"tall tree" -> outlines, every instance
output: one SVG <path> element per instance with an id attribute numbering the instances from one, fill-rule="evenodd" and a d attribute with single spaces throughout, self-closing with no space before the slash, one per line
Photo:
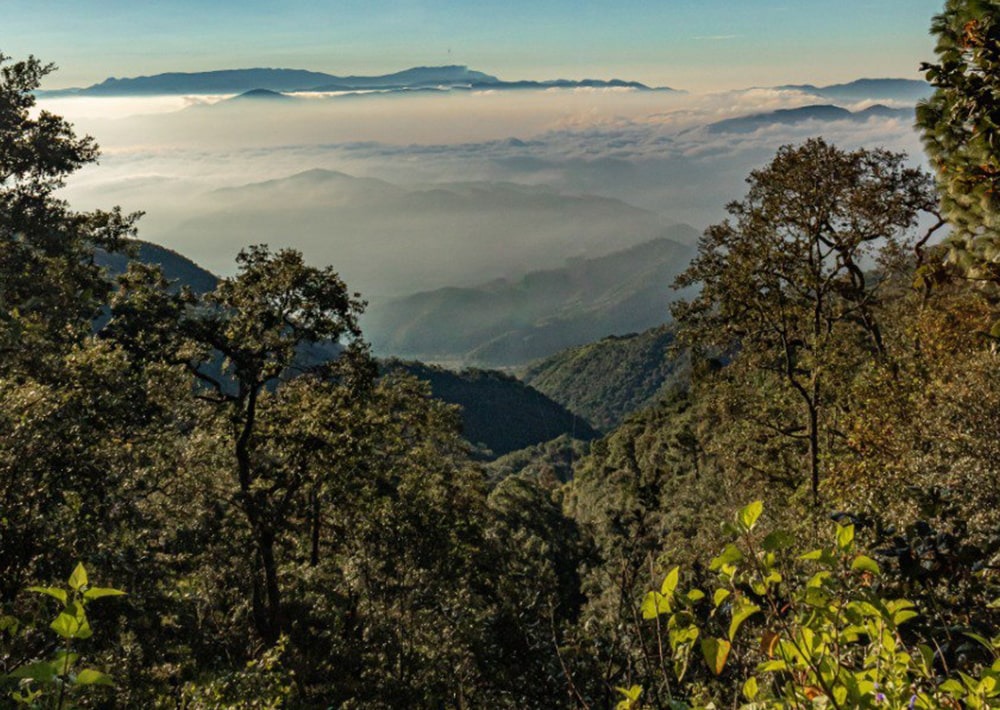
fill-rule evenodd
<path id="1" fill-rule="evenodd" d="M 314 428 L 309 419 L 320 405 L 308 398 L 285 392 L 283 383 L 310 370 L 342 382 L 347 391 L 361 392 L 371 384 L 375 371 L 356 321 L 363 305 L 331 268 L 319 269 L 305 264 L 299 251 L 283 250 L 273 253 L 263 246 L 253 246 L 237 255 L 238 275 L 221 281 L 215 290 L 198 298 L 187 292 L 171 295 L 157 272 L 137 265 L 126 274 L 112 305 L 112 319 L 106 328 L 108 336 L 133 349 L 184 364 L 202 385 L 201 398 L 216 405 L 225 418 L 236 487 L 235 501 L 244 514 L 253 544 L 251 567 L 254 623 L 263 641 L 272 645 L 286 629 L 276 548 L 283 532 L 288 530 L 293 508 L 310 489 L 316 456 L 325 446 L 323 439 L 310 433 Z M 340 401 L 343 390 L 316 389 L 315 395 L 326 393 Z"/>
<path id="2" fill-rule="evenodd" d="M 818 500 L 821 462 L 821 419 L 827 400 L 827 379 L 846 363 L 837 360 L 842 344 L 853 341 L 873 356 L 885 355 L 885 344 L 876 313 L 881 288 L 891 272 L 890 263 L 901 256 L 913 235 L 921 211 L 935 208 L 928 176 L 905 165 L 905 156 L 881 150 L 842 151 L 818 138 L 800 146 L 783 146 L 769 165 L 750 174 L 747 197 L 728 206 L 732 219 L 709 228 L 700 242 L 698 255 L 675 283 L 679 287 L 701 284 L 700 296 L 674 306 L 682 341 L 702 349 L 738 350 L 734 364 L 739 368 L 777 376 L 801 403 L 802 419 L 791 426 L 776 424 L 775 429 L 808 443 L 808 469 L 813 498 Z"/>
<path id="3" fill-rule="evenodd" d="M 50 355 L 63 353 L 90 333 L 91 321 L 105 303 L 111 287 L 94 260 L 95 248 L 118 250 L 133 232 L 137 215 L 123 215 L 120 211 L 77 213 L 54 195 L 72 172 L 97 159 L 98 147 L 90 137 L 77 137 L 67 121 L 46 111 L 34 112 L 34 93 L 43 77 L 55 68 L 32 57 L 15 63 L 0 53 L 0 373 L 7 374 L 17 367 L 34 375 L 53 377 Z"/>
<path id="4" fill-rule="evenodd" d="M 922 67 L 935 90 L 933 96 L 918 107 L 918 122 L 929 157 L 936 171 L 944 215 L 952 225 L 951 258 L 971 278 L 1000 281 L 1000 3 L 995 0 L 948 0 L 943 11 L 933 21 L 932 32 L 937 38 L 938 63 L 925 63 Z"/>

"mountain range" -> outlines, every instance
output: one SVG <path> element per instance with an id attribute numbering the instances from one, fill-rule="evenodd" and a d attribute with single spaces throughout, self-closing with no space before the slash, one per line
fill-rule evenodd
<path id="1" fill-rule="evenodd" d="M 569 257 L 595 258 L 666 235 L 670 224 L 661 216 L 617 200 L 586 195 L 567 195 L 543 186 L 493 182 L 470 182 L 403 185 L 326 170 L 311 170 L 288 177 L 215 191 L 185 203 L 181 222 L 154 234 L 156 240 L 212 257 L 209 266 L 224 269 L 238 250 L 254 240 L 300 248 L 312 262 L 333 264 L 346 282 L 374 304 L 445 285 L 472 286 L 503 276 L 516 276 L 530 269 L 558 268 Z"/>
<path id="2" fill-rule="evenodd" d="M 602 257 L 570 259 L 562 268 L 531 272 L 518 279 L 499 279 L 474 287 L 437 289 L 376 305 L 365 318 L 364 327 L 376 351 L 441 362 L 460 362 L 495 367 L 508 367 L 522 364 L 608 335 L 634 332 L 664 323 L 668 317 L 667 305 L 682 295 L 671 288 L 672 280 L 685 268 L 693 254 L 697 231 L 684 224 L 667 229 L 664 236 Z"/>
<path id="3" fill-rule="evenodd" d="M 479 90 L 500 90 L 593 87 L 628 88 L 647 91 L 674 91 L 666 87 L 654 88 L 641 83 L 617 79 L 603 80 L 598 79 L 530 81 L 525 80 L 505 81 L 494 76 L 459 65 L 416 67 L 389 74 L 370 76 L 343 76 L 297 69 L 257 68 L 184 73 L 174 72 L 127 78 L 110 78 L 88 87 L 39 92 L 45 96 L 134 96 L 200 94 L 240 94 L 256 90 L 275 92 L 327 92 L 400 91 L 429 88 Z"/>
<path id="4" fill-rule="evenodd" d="M 742 116 L 713 123 L 705 127 L 709 133 L 750 133 L 764 127 L 775 125 L 791 125 L 811 120 L 822 121 L 837 121 L 841 120 L 864 122 L 872 118 L 896 118 L 913 121 L 915 117 L 914 108 L 892 108 L 879 104 L 855 112 L 833 105 L 814 105 Z"/>
<path id="5" fill-rule="evenodd" d="M 850 103 L 867 100 L 880 101 L 894 101 L 902 103 L 913 104 L 930 96 L 934 88 L 926 81 L 894 78 L 863 78 L 851 82 L 824 86 L 817 86 L 810 84 L 799 84 L 774 87 L 778 89 L 800 91 L 818 96 L 830 101 Z"/>

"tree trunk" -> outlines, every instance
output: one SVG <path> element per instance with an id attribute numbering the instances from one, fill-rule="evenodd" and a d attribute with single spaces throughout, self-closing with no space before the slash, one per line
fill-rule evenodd
<path id="1" fill-rule="evenodd" d="M 809 460 L 812 496 L 814 504 L 819 504 L 819 482 L 820 478 L 819 453 L 820 444 L 819 439 L 818 405 L 815 395 L 818 388 L 814 386 L 814 396 L 808 403 L 809 427 L 808 431 L 809 443 Z"/>

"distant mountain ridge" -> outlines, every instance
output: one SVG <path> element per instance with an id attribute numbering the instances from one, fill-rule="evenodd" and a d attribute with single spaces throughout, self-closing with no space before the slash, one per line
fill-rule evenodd
<path id="1" fill-rule="evenodd" d="M 478 448 L 478 458 L 491 459 L 563 436 L 569 436 L 577 440 L 589 441 L 600 435 L 583 419 L 538 391 L 510 375 L 491 370 L 467 369 L 459 372 L 411 361 L 390 360 L 383 363 L 383 371 L 401 370 L 429 383 L 434 398 L 460 406 L 464 438 Z"/>
<path id="2" fill-rule="evenodd" d="M 667 87 L 654 88 L 638 82 L 616 79 L 604 80 L 598 79 L 530 81 L 526 80 L 504 81 L 495 76 L 460 65 L 416 67 L 389 74 L 372 76 L 342 76 L 298 69 L 258 68 L 193 72 L 173 72 L 147 76 L 108 79 L 88 87 L 38 92 L 43 96 L 126 96 L 196 94 L 241 94 L 261 90 L 279 93 L 310 92 L 392 91 L 434 88 L 480 90 L 571 88 L 626 88 L 649 91 L 674 91 Z"/>
<path id="3" fill-rule="evenodd" d="M 926 81 L 895 78 L 863 78 L 851 82 L 824 86 L 818 86 L 810 84 L 793 84 L 774 87 L 781 90 L 794 90 L 812 94 L 834 101 L 852 102 L 867 100 L 888 100 L 913 103 L 930 96 L 934 88 Z"/>
<path id="4" fill-rule="evenodd" d="M 713 123 L 705 127 L 709 133 L 750 133 L 760 128 L 772 125 L 790 125 L 810 120 L 827 121 L 847 121 L 864 122 L 871 118 L 898 118 L 911 121 L 916 117 L 914 108 L 895 109 L 879 104 L 856 112 L 834 105 L 812 105 L 807 106 L 737 117 Z"/>

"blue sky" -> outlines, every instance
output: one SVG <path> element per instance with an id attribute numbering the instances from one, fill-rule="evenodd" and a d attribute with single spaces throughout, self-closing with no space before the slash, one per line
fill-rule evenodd
<path id="1" fill-rule="evenodd" d="M 31 53 L 61 66 L 45 87 L 86 85 L 113 76 L 260 66 L 294 67 L 339 73 L 382 73 L 416 65 L 463 64 L 507 78 L 625 78 L 697 91 L 799 82 L 828 83 L 862 77 L 900 76 L 916 78 L 919 62 L 933 57 L 928 29 L 932 15 L 941 10 L 943 0 L 510 0 L 499 2 L 455 0 L 1 0 L 0 52 L 17 57 Z"/>

